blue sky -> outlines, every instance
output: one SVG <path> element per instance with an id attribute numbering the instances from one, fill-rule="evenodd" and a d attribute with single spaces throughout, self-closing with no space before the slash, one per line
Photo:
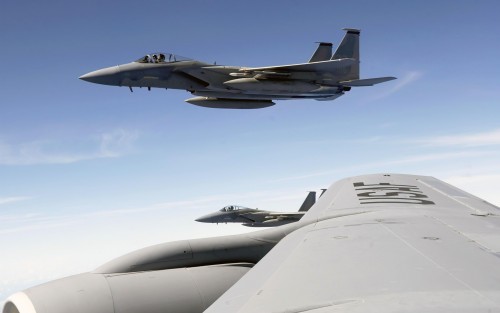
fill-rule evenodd
<path id="1" fill-rule="evenodd" d="M 205 225 L 192 221 L 197 217 L 231 203 L 271 210 L 296 210 L 309 190 L 316 190 L 346 176 L 383 172 L 397 172 L 435 176 L 498 205 L 500 201 L 500 91 L 499 87 L 500 3 L 496 1 L 441 1 L 437 2 L 375 1 L 189 1 L 107 2 L 103 1 L 3 1 L 0 7 L 0 69 L 0 250 L 0 301 L 15 291 L 47 280 L 92 269 L 109 259 L 141 247 L 171 240 L 249 231 L 238 225 Z M 192 95 L 179 90 L 135 90 L 91 84 L 76 79 L 89 71 L 132 61 L 149 52 L 166 51 L 217 64 L 259 66 L 306 62 L 316 47 L 315 41 L 330 41 L 337 45 L 343 36 L 342 27 L 361 28 L 361 77 L 397 76 L 398 80 L 371 87 L 359 88 L 332 102 L 280 101 L 276 106 L 260 110 L 219 110 L 197 107 L 183 102 Z"/>

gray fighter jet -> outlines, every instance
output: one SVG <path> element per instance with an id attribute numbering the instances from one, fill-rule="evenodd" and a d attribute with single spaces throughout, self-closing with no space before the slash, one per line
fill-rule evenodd
<path id="1" fill-rule="evenodd" d="M 200 106 L 214 108 L 251 109 L 268 107 L 275 104 L 273 100 L 299 99 L 334 100 L 349 91 L 352 87 L 369 86 L 395 79 L 394 77 L 384 77 L 365 79 L 360 79 L 359 30 L 346 28 L 346 34 L 336 51 L 332 56 L 332 43 L 320 43 L 308 63 L 263 67 L 245 67 L 213 65 L 190 59 L 169 53 L 154 53 L 146 55 L 134 62 L 102 69 L 83 75 L 80 79 L 99 84 L 129 87 L 132 92 L 134 87 L 183 89 L 196 96 L 185 101 Z"/>
<path id="2" fill-rule="evenodd" d="M 432 177 L 394 174 L 376 174 L 348 178 L 333 184 L 299 222 L 246 234 L 180 241 L 155 245 L 128 254 L 111 261 L 90 272 L 64 278 L 27 289 L 8 298 L 2 312 L 7 313 L 232 313 L 285 312 L 289 313 L 368 312 L 413 313 L 500 312 L 500 208 Z"/>
<path id="3" fill-rule="evenodd" d="M 294 222 L 300 220 L 303 216 L 316 201 L 316 192 L 312 191 L 308 193 L 308 194 L 298 212 L 275 212 L 249 208 L 236 205 L 228 205 L 216 212 L 208 214 L 196 219 L 197 222 L 214 223 L 242 223 L 243 226 L 254 227 L 271 227 L 278 226 Z"/>

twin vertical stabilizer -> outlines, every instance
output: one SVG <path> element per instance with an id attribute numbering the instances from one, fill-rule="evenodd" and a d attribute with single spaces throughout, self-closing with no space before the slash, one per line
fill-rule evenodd
<path id="1" fill-rule="evenodd" d="M 312 191 L 310 191 L 305 199 L 303 203 L 299 209 L 299 212 L 305 212 L 309 210 L 315 203 L 316 199 L 316 192 Z"/>
<path id="2" fill-rule="evenodd" d="M 337 49 L 333 55 L 331 59 L 332 60 L 347 58 L 354 59 L 358 61 L 350 66 L 350 70 L 344 78 L 344 80 L 355 80 L 359 79 L 360 74 L 359 63 L 360 59 L 359 46 L 359 41 L 360 29 L 344 28 L 343 30 L 347 31 L 342 41 Z"/>
<path id="3" fill-rule="evenodd" d="M 318 47 L 312 56 L 309 61 L 309 63 L 315 62 L 326 61 L 331 59 L 332 55 L 332 43 L 324 42 L 319 42 L 319 46 Z"/>

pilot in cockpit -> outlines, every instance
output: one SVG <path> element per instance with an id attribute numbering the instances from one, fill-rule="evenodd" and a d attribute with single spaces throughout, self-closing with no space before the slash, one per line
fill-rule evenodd
<path id="1" fill-rule="evenodd" d="M 138 60 L 139 62 L 144 63 L 149 63 L 150 57 L 151 56 L 147 55 L 142 58 L 143 59 Z"/>
<path id="2" fill-rule="evenodd" d="M 153 64 L 160 63 L 167 63 L 190 60 L 189 59 L 182 57 L 179 58 L 178 56 L 168 53 L 168 61 L 166 58 L 167 54 L 161 53 L 156 53 L 152 54 L 148 54 L 133 62 L 144 63 L 155 63 Z"/>

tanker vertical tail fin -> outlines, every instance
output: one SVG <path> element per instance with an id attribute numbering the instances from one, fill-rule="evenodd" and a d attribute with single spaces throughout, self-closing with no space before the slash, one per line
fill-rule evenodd
<path id="1" fill-rule="evenodd" d="M 299 212 L 305 212 L 309 210 L 315 203 L 316 199 L 316 192 L 312 191 L 310 191 L 305 199 L 303 203 L 299 209 Z"/>
<path id="2" fill-rule="evenodd" d="M 359 42 L 360 30 L 348 28 L 344 28 L 346 33 L 342 41 L 332 57 L 332 60 L 345 58 L 349 58 L 357 60 L 356 64 L 351 65 L 343 80 L 354 80 L 359 79 L 359 71 L 360 73 L 359 64 L 360 59 L 359 48 Z"/>

